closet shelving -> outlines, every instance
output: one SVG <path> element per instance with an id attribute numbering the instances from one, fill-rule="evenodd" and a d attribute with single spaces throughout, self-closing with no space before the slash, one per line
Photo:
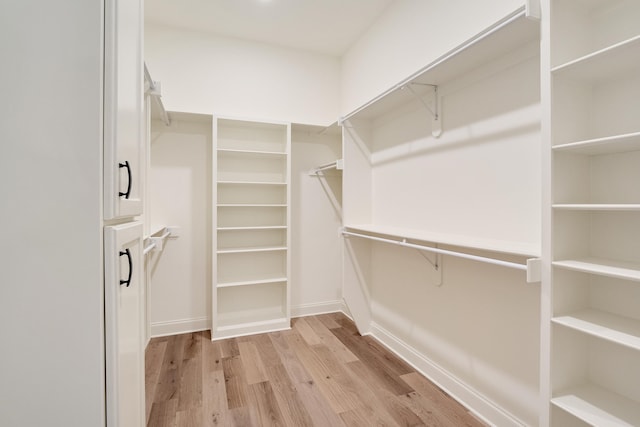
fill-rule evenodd
<path id="1" fill-rule="evenodd" d="M 216 339 L 288 328 L 290 320 L 289 303 L 290 237 L 289 233 L 290 213 L 290 125 L 217 118 L 214 127 L 216 146 L 214 161 L 216 174 L 215 191 L 215 237 L 213 311 L 212 338 Z"/>
<path id="2" fill-rule="evenodd" d="M 538 39 L 539 35 L 539 26 L 536 21 L 527 18 L 525 8 L 521 7 L 501 20 L 434 61 L 372 100 L 341 118 L 340 122 L 345 128 L 346 140 L 351 141 L 349 145 L 358 145 L 368 130 L 362 131 L 358 124 L 363 122 L 370 123 L 394 111 L 411 100 L 414 95 L 420 97 L 423 104 L 428 107 L 427 99 L 434 107 L 438 104 L 437 93 L 431 94 L 435 87 L 448 83 L 479 67 L 516 50 Z M 407 229 L 393 225 L 361 222 L 355 222 L 362 219 L 367 220 L 371 213 L 354 215 L 345 217 L 345 230 L 391 236 L 434 243 L 495 252 L 530 258 L 540 258 L 540 248 L 533 244 L 476 238 L 472 236 L 445 234 L 430 230 Z M 362 147 L 356 148 L 346 147 L 344 156 L 348 158 L 345 173 L 347 182 L 357 183 L 354 193 L 361 193 L 360 187 L 371 185 L 370 177 L 360 182 L 360 176 L 371 172 L 371 153 L 361 155 L 369 149 Z M 366 200 L 359 205 L 369 205 L 371 200 Z M 430 113 L 442 113 L 437 108 Z M 350 138 L 349 135 L 354 132 L 359 135 Z M 361 175 L 353 180 L 356 174 Z"/>
<path id="3" fill-rule="evenodd" d="M 550 425 L 583 424 L 621 426 L 640 425 L 640 330 L 640 250 L 638 235 L 640 228 L 640 137 L 640 18 L 640 3 L 626 0 L 553 0 L 551 4 L 551 61 L 552 101 L 551 110 L 552 220 L 551 415 Z"/>
<path id="4" fill-rule="evenodd" d="M 471 70 L 507 53 L 515 50 L 538 38 L 539 34 L 539 26 L 537 22 L 526 17 L 526 10 L 523 6 L 469 40 L 448 52 L 426 66 L 340 119 L 339 124 L 351 119 L 374 119 L 386 114 L 402 105 L 407 103 L 414 95 L 435 103 L 434 87 L 444 84 L 457 78 Z"/>

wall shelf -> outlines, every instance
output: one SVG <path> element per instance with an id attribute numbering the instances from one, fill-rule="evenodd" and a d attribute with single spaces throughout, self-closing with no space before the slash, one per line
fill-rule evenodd
<path id="1" fill-rule="evenodd" d="M 556 77 L 564 77 L 582 81 L 593 82 L 611 78 L 635 70 L 640 69 L 640 36 L 636 36 L 629 39 L 589 54 L 553 68 L 551 71 Z"/>
<path id="2" fill-rule="evenodd" d="M 552 207 L 557 210 L 574 210 L 597 211 L 640 211 L 640 204 L 553 204 Z"/>
<path id="3" fill-rule="evenodd" d="M 260 280 L 253 280 L 230 282 L 222 282 L 217 284 L 217 288 L 233 287 L 244 286 L 250 286 L 271 284 L 282 283 L 286 283 L 287 279 L 286 277 L 275 277 L 277 278 L 272 278 Z"/>
<path id="4" fill-rule="evenodd" d="M 218 148 L 217 150 L 218 154 L 225 155 L 257 156 L 274 157 L 286 157 L 288 154 L 285 152 L 276 152 L 268 151 L 252 150 L 234 149 Z"/>
<path id="5" fill-rule="evenodd" d="M 353 227 L 345 227 L 342 233 L 345 236 L 353 236 L 372 240 L 411 248 L 434 253 L 441 255 L 445 255 L 472 260 L 505 267 L 526 271 L 526 276 L 527 282 L 532 283 L 539 282 L 541 274 L 541 261 L 539 257 L 527 259 L 526 263 L 522 264 L 490 257 L 477 255 L 448 249 L 443 249 L 410 242 L 408 240 L 417 240 L 426 241 L 432 244 L 438 245 L 443 243 L 443 241 L 416 237 L 419 233 L 397 233 L 397 228 L 395 233 L 384 232 L 374 231 L 372 227 L 366 227 L 367 231 L 362 227 Z M 352 231 L 363 231 L 366 233 L 382 234 L 391 238 L 373 236 L 372 235 L 359 233 Z M 474 249 L 488 249 L 475 246 Z M 435 235 L 431 233 L 431 238 Z"/>
<path id="6" fill-rule="evenodd" d="M 264 230 L 285 230 L 289 227 L 282 225 L 284 226 L 256 226 L 234 227 L 218 227 L 217 230 L 220 231 L 241 231 Z"/>
<path id="7" fill-rule="evenodd" d="M 611 426 L 630 427 L 640 425 L 640 404 L 627 398 L 594 385 L 586 385 L 561 391 L 558 396 L 551 399 L 552 404 L 564 410 L 590 425 L 597 426 Z"/>
<path id="8" fill-rule="evenodd" d="M 433 90 L 433 86 L 441 85 L 457 78 L 463 74 L 507 53 L 515 50 L 530 42 L 539 39 L 539 26 L 537 22 L 527 18 L 524 6 L 500 21 L 443 55 L 405 79 L 340 119 L 340 124 L 352 118 L 367 119 L 371 120 L 379 117 L 391 111 L 413 99 L 411 91 L 401 89 L 413 84 L 412 88 L 423 87 L 415 92 L 418 96 L 423 96 Z"/>
<path id="9" fill-rule="evenodd" d="M 536 258 L 540 257 L 540 249 L 526 243 L 508 242 L 504 241 L 440 233 L 423 230 L 418 230 L 368 224 L 349 224 L 344 227 L 348 231 L 371 233 L 380 234 L 447 245 L 515 255 L 532 258 Z"/>
<path id="10" fill-rule="evenodd" d="M 270 186 L 285 186 L 289 185 L 285 182 L 279 182 L 257 181 L 218 181 L 219 186 L 220 185 L 258 185 L 263 186 L 261 185 Z"/>
<path id="11" fill-rule="evenodd" d="M 605 276 L 635 281 L 640 281 L 640 263 L 626 262 L 605 259 L 592 257 L 569 260 L 560 260 L 552 262 L 553 266 L 560 268 Z"/>
<path id="12" fill-rule="evenodd" d="M 285 245 L 280 247 L 249 247 L 230 249 L 220 249 L 216 252 L 219 254 L 246 253 L 263 252 L 281 251 L 285 251 L 288 249 Z"/>
<path id="13" fill-rule="evenodd" d="M 629 133 L 580 141 L 557 145 L 551 148 L 555 151 L 567 151 L 579 154 L 594 155 L 598 155 L 634 151 L 640 150 L 640 132 Z"/>
<path id="14" fill-rule="evenodd" d="M 640 321 L 594 309 L 587 309 L 565 315 L 557 316 L 552 319 L 553 323 L 579 331 L 586 334 L 637 350 L 640 350 Z"/>

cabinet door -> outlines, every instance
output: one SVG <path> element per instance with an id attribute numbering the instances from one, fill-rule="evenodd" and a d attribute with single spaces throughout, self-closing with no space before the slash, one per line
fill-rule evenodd
<path id="1" fill-rule="evenodd" d="M 134 216 L 142 214 L 142 201 L 141 186 L 145 130 L 144 113 L 144 87 L 142 45 L 143 33 L 143 12 L 141 0 L 110 0 L 106 2 L 105 17 L 105 78 L 104 109 L 104 213 L 105 219 Z"/>
<path id="2" fill-rule="evenodd" d="M 143 426 L 145 421 L 143 330 L 142 325 L 143 245 L 142 241 L 143 225 L 137 221 L 114 226 L 105 227 L 105 308 L 107 408 L 107 427 L 116 427 Z"/>

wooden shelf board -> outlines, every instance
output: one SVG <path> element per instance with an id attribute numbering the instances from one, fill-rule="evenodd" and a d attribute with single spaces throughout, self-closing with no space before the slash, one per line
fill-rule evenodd
<path id="1" fill-rule="evenodd" d="M 272 247 L 250 247 L 246 248 L 224 249 L 220 249 L 216 252 L 219 254 L 223 254 L 246 253 L 265 252 L 282 251 L 286 251 L 288 248 L 285 246 L 276 246 Z"/>
<path id="2" fill-rule="evenodd" d="M 635 281 L 640 281 L 640 263 L 623 262 L 591 257 L 577 259 L 561 260 L 551 262 L 554 266 L 566 269 L 583 272 Z"/>
<path id="3" fill-rule="evenodd" d="M 596 211 L 640 211 L 640 204 L 553 204 L 552 207 L 557 210 L 573 210 Z"/>
<path id="4" fill-rule="evenodd" d="M 217 149 L 218 154 L 230 154 L 247 155 L 249 156 L 254 155 L 259 156 L 282 157 L 286 157 L 288 153 L 284 152 L 279 152 L 256 150 L 234 149 L 222 148 Z"/>
<path id="5" fill-rule="evenodd" d="M 268 318 L 261 320 L 253 320 L 249 317 L 236 316 L 226 317 L 219 319 L 221 323 L 216 326 L 212 334 L 212 339 L 215 340 L 254 334 L 272 332 L 290 329 L 290 320 L 282 314 L 279 309 L 278 312 L 273 314 L 272 318 Z"/>
<path id="6" fill-rule="evenodd" d="M 284 283 L 288 282 L 286 277 L 276 277 L 274 278 L 265 279 L 259 280 L 253 280 L 230 282 L 221 282 L 217 283 L 216 288 L 225 288 L 243 286 L 252 286 L 269 284 Z"/>
<path id="7" fill-rule="evenodd" d="M 604 79 L 614 78 L 619 75 L 636 69 L 640 69 L 640 35 L 639 35 L 563 64 L 552 68 L 551 72 L 557 77 L 561 76 L 588 82 L 594 82 Z"/>
<path id="8" fill-rule="evenodd" d="M 240 231 L 261 230 L 272 230 L 287 229 L 287 226 L 247 226 L 245 227 L 219 227 L 218 226 L 217 231 Z"/>
<path id="9" fill-rule="evenodd" d="M 624 426 L 628 427 L 640 425 L 640 404 L 615 393 L 593 385 L 586 385 L 561 391 L 557 396 L 551 399 L 551 403 L 557 407 L 562 409 L 583 421 L 591 425 L 598 426 Z"/>
<path id="10" fill-rule="evenodd" d="M 552 318 L 552 322 L 581 332 L 602 339 L 640 351 L 640 321 L 593 309 L 586 309 Z"/>
<path id="11" fill-rule="evenodd" d="M 634 132 L 625 134 L 615 135 L 557 145 L 552 147 L 554 151 L 568 151 L 580 154 L 593 155 L 609 154 L 613 153 L 635 151 L 640 150 L 640 132 Z"/>
<path id="12" fill-rule="evenodd" d="M 216 184 L 229 185 L 268 185 L 281 186 L 285 186 L 288 184 L 285 182 L 278 182 L 256 181 L 227 181 L 221 180 L 216 182 L 218 183 Z"/>
<path id="13" fill-rule="evenodd" d="M 351 224 L 344 227 L 350 231 L 380 234 L 395 237 L 460 247 L 517 255 L 533 258 L 540 257 L 540 248 L 534 248 L 533 245 L 504 241 L 471 237 L 467 236 L 447 234 L 424 230 L 406 229 L 402 228 L 367 224 Z"/>

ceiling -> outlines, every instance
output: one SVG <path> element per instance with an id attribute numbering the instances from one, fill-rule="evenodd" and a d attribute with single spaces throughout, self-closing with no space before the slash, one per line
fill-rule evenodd
<path id="1" fill-rule="evenodd" d="M 393 0 L 145 0 L 145 23 L 211 33 L 321 53 L 341 56 L 362 35 Z"/>

